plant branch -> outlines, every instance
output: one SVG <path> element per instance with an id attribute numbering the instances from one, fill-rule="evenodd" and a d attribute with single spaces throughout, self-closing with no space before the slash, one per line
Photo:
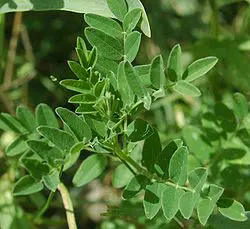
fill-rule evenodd
<path id="1" fill-rule="evenodd" d="M 196 191 L 192 189 L 187 187 L 181 186 L 172 182 L 171 180 L 166 180 L 159 177 L 155 174 L 152 174 L 144 168 L 132 158 L 129 155 L 128 157 L 128 153 L 124 153 L 120 148 L 118 144 L 119 143 L 115 143 L 115 147 L 114 151 L 118 157 L 119 158 L 120 158 L 122 162 L 124 161 L 128 164 L 129 164 L 136 169 L 138 173 L 146 177 L 151 180 L 155 180 L 161 183 L 164 183 L 171 186 L 187 191 L 193 192 Z"/>
<path id="2" fill-rule="evenodd" d="M 73 205 L 68 191 L 66 187 L 63 183 L 61 183 L 58 185 L 58 189 L 61 195 L 63 201 L 64 207 L 66 211 L 67 220 L 69 229 L 77 229 L 77 227 L 74 212 Z"/>

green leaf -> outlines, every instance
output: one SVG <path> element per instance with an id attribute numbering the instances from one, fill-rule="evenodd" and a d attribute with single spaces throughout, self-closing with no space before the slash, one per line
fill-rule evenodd
<path id="1" fill-rule="evenodd" d="M 79 114 L 85 115 L 88 114 L 96 114 L 97 112 L 97 111 L 93 106 L 93 104 L 80 104 L 80 106 L 78 106 L 75 112 Z"/>
<path id="2" fill-rule="evenodd" d="M 128 83 L 127 79 L 125 75 L 124 68 L 125 62 L 121 62 L 119 65 L 117 75 L 118 86 L 118 90 L 121 96 L 122 101 L 124 106 L 130 106 L 134 101 L 134 94 Z"/>
<path id="3" fill-rule="evenodd" d="M 142 165 L 145 166 L 151 173 L 154 169 L 154 166 L 157 161 L 158 156 L 162 150 L 161 145 L 160 139 L 157 131 L 154 131 L 154 134 L 153 134 L 144 141 L 144 143 L 142 153 Z"/>
<path id="4" fill-rule="evenodd" d="M 82 186 L 86 184 L 95 179 L 102 174 L 106 167 L 107 163 L 107 161 L 105 157 L 101 155 L 91 155 L 93 156 L 89 156 L 86 160 L 84 160 L 74 176 L 73 181 L 74 185 L 78 187 Z"/>
<path id="5" fill-rule="evenodd" d="M 143 65 L 135 66 L 134 68 L 140 78 L 142 83 L 144 87 L 150 87 L 152 83 L 151 84 L 150 75 L 150 70 L 151 66 L 150 64 L 148 65 Z"/>
<path id="6" fill-rule="evenodd" d="M 74 165 L 77 161 L 79 157 L 81 152 L 85 147 L 84 142 L 78 142 L 80 143 L 76 143 L 71 149 L 70 152 L 65 159 L 64 166 L 63 170 L 65 171 L 67 170 Z"/>
<path id="7" fill-rule="evenodd" d="M 55 147 L 50 147 L 46 142 L 34 140 L 28 140 L 27 143 L 28 147 L 42 159 L 48 163 L 52 166 L 57 166 L 57 161 L 63 160 L 63 155 L 60 150 Z"/>
<path id="8" fill-rule="evenodd" d="M 35 114 L 38 125 L 40 125 L 52 127 L 58 128 L 59 127 L 58 124 L 57 119 L 54 113 L 50 107 L 46 104 L 39 104 L 36 108 Z"/>
<path id="9" fill-rule="evenodd" d="M 188 81 L 181 80 L 177 82 L 173 87 L 174 90 L 180 94 L 186 96 L 190 96 L 197 97 L 201 95 L 201 93 L 199 89 L 195 86 L 194 85 L 187 82 Z"/>
<path id="10" fill-rule="evenodd" d="M 84 18 L 86 23 L 90 26 L 96 29 L 100 30 L 110 36 L 116 38 L 123 38 L 123 34 L 122 33 L 123 31 L 119 23 L 114 20 L 110 18 L 109 18 L 94 14 L 85 14 L 85 16 Z"/>
<path id="11" fill-rule="evenodd" d="M 13 191 L 13 195 L 16 196 L 28 195 L 39 192 L 40 191 L 43 189 L 43 184 L 40 182 L 31 177 L 31 176 L 28 175 L 23 177 L 19 180 L 18 180 L 14 186 Z"/>
<path id="12" fill-rule="evenodd" d="M 68 64 L 71 70 L 78 78 L 82 80 L 86 80 L 89 76 L 89 75 L 86 69 L 83 67 L 78 63 L 74 61 L 68 61 Z"/>
<path id="13" fill-rule="evenodd" d="M 67 80 L 64 80 L 60 81 L 60 85 L 61 85 L 69 90 L 77 92 L 82 93 L 88 94 L 91 88 L 90 89 L 90 84 L 88 82 L 81 80 L 65 79 Z"/>
<path id="14" fill-rule="evenodd" d="M 87 58 L 87 53 L 88 55 L 87 51 L 87 47 L 85 42 L 83 38 L 81 37 L 77 37 L 76 47 L 77 49 L 81 49 L 86 55 L 85 57 Z"/>
<path id="15" fill-rule="evenodd" d="M 214 215 L 211 216 L 208 222 L 208 224 L 212 226 L 215 229 L 249 229 L 250 227 L 250 212 L 246 212 L 248 219 L 247 221 L 239 222 L 231 220 L 227 218 L 222 215 L 218 214 Z"/>
<path id="16" fill-rule="evenodd" d="M 193 211 L 199 200 L 200 196 L 200 194 L 195 192 L 185 192 L 181 197 L 179 203 L 179 208 L 181 213 L 185 219 L 189 219 L 192 215 Z"/>
<path id="17" fill-rule="evenodd" d="M 80 63 L 81 65 L 84 69 L 88 69 L 89 65 L 88 62 L 87 58 L 88 60 L 88 53 L 87 49 L 83 49 L 85 50 L 78 48 L 76 48 L 76 52 Z"/>
<path id="18" fill-rule="evenodd" d="M 115 61 L 99 56 L 98 57 L 96 65 L 96 69 L 101 73 L 105 74 L 109 74 L 110 72 L 111 71 L 115 73 L 117 72 L 118 67 L 118 63 Z"/>
<path id="19" fill-rule="evenodd" d="M 168 173 L 169 168 L 169 164 L 172 157 L 175 152 L 178 148 L 177 143 L 176 145 L 175 141 L 171 141 L 159 154 L 157 160 L 157 165 L 160 167 L 161 173 L 160 175 L 167 179 L 168 177 L 169 179 L 169 171 Z"/>
<path id="20" fill-rule="evenodd" d="M 129 12 L 130 11 L 133 9 L 141 8 L 142 10 L 142 19 L 140 23 L 140 27 L 143 32 L 146 36 L 151 37 L 151 31 L 149 23 L 147 16 L 147 15 L 143 6 L 140 0 L 126 0 L 128 4 L 129 8 Z"/>
<path id="21" fill-rule="evenodd" d="M 184 79 L 189 82 L 191 82 L 199 78 L 204 75 L 214 67 L 218 61 L 219 60 L 215 57 L 205 57 L 207 58 L 200 59 L 194 62 L 190 65 L 189 65 L 187 69 L 184 73 L 183 78 Z"/>
<path id="22" fill-rule="evenodd" d="M 115 17 L 109 8 L 106 0 L 61 0 L 56 2 L 49 0 L 42 0 L 44 1 L 36 0 L 23 0 L 21 5 L 19 0 L 13 0 L 12 3 L 14 4 L 9 4 L 6 2 L 0 6 L 0 13 L 15 12 L 35 10 L 35 11 L 60 10 L 70 11 L 80 13 L 91 13 L 100 15 L 108 17 Z M 150 26 L 148 20 L 146 13 L 142 4 L 139 0 L 127 0 L 128 5 L 130 10 L 136 8 L 141 8 L 143 11 L 143 16 L 140 27 L 145 34 L 149 37 L 151 36 Z M 119 1 L 113 0 L 114 7 L 114 11 L 118 11 L 117 15 L 125 15 L 127 11 L 126 8 L 124 10 L 120 10 L 121 7 L 127 7 L 120 5 Z M 116 8 L 116 4 L 118 4 L 118 8 Z"/>
<path id="23" fill-rule="evenodd" d="M 152 219 L 154 218 L 159 211 L 161 207 L 161 199 L 162 193 L 165 188 L 165 185 L 161 183 L 154 183 L 146 186 L 145 194 L 143 202 L 144 209 L 146 217 L 151 220 Z"/>
<path id="24" fill-rule="evenodd" d="M 145 121 L 141 119 L 136 119 L 136 120 L 132 122 L 132 123 L 128 125 L 127 132 L 128 137 L 130 141 L 135 142 L 139 141 L 144 140 L 151 136 L 154 132 L 153 128 Z"/>
<path id="25" fill-rule="evenodd" d="M 26 139 L 22 136 L 21 136 L 16 139 L 7 147 L 6 151 L 6 155 L 10 157 L 19 155 L 24 153 L 27 149 L 28 148 L 26 143 L 25 141 Z"/>
<path id="26" fill-rule="evenodd" d="M 225 132 L 227 132 L 231 133 L 235 131 L 237 127 L 237 121 L 235 116 L 232 110 L 227 107 L 227 106 L 222 103 L 216 103 L 214 107 L 214 112 L 218 121 L 220 126 L 222 127 Z"/>
<path id="27" fill-rule="evenodd" d="M 110 71 L 107 76 L 110 81 L 111 84 L 114 90 L 117 91 L 118 89 L 118 84 L 116 76 L 114 73 L 115 72 Z"/>
<path id="28" fill-rule="evenodd" d="M 87 38 L 91 45 L 96 47 L 98 49 L 98 53 L 102 56 L 108 59 L 115 60 L 120 60 L 123 56 L 123 46 L 121 40 L 116 39 L 97 29 L 88 27 L 88 28 L 85 29 L 85 34 Z"/>
<path id="29" fill-rule="evenodd" d="M 130 62 L 134 61 L 138 53 L 140 47 L 141 41 L 141 33 L 135 31 L 128 34 L 128 35 L 125 40 L 125 53 L 126 59 Z"/>
<path id="30" fill-rule="evenodd" d="M 178 45 L 174 46 L 170 53 L 168 60 L 167 67 L 168 77 L 169 75 L 170 80 L 174 82 L 181 79 L 182 73 L 181 55 L 182 51 L 181 52 L 181 47 L 178 43 Z"/>
<path id="31" fill-rule="evenodd" d="M 175 182 L 179 185 L 183 185 L 186 183 L 187 177 L 187 168 L 188 152 L 187 147 L 185 147 L 183 146 L 176 150 L 171 159 L 169 165 L 169 176 L 171 180 Z"/>
<path id="32" fill-rule="evenodd" d="M 74 144 L 75 144 L 75 140 L 74 139 L 70 134 L 65 131 L 50 127 L 42 126 L 37 129 L 39 133 L 61 150 L 66 153 L 69 153 L 69 151 Z"/>
<path id="33" fill-rule="evenodd" d="M 128 9 L 127 8 L 127 4 L 125 0 L 107 0 L 108 5 L 113 14 L 121 21 L 123 21 L 124 18 L 126 14 Z"/>
<path id="34" fill-rule="evenodd" d="M 50 166 L 49 168 L 48 164 L 40 162 L 39 160 L 28 158 L 22 158 L 21 162 L 25 169 L 29 172 L 32 177 L 39 180 L 42 179 L 43 176 L 48 175 L 50 171 Z"/>
<path id="35" fill-rule="evenodd" d="M 34 132 L 37 125 L 36 120 L 32 112 L 27 107 L 23 106 L 18 106 L 16 112 L 17 117 L 24 127 L 31 132 Z"/>
<path id="36" fill-rule="evenodd" d="M 133 174 L 124 164 L 120 164 L 115 170 L 112 177 L 112 183 L 115 188 L 122 188 L 127 185 L 134 175 Z"/>
<path id="37" fill-rule="evenodd" d="M 233 109 L 236 116 L 242 119 L 243 118 L 247 116 L 249 110 L 248 106 L 248 102 L 245 96 L 240 93 L 235 93 L 233 96 Z"/>
<path id="38" fill-rule="evenodd" d="M 204 184 L 205 184 L 208 174 L 208 172 L 206 168 L 197 168 L 195 169 L 189 174 L 188 178 L 190 185 L 196 192 L 200 192 L 202 189 Z"/>
<path id="39" fill-rule="evenodd" d="M 150 183 L 149 179 L 146 177 L 142 175 L 138 175 L 134 177 L 133 177 L 124 190 L 122 195 L 124 199 L 130 199 L 137 195 L 140 191 L 146 188 L 146 185 Z"/>
<path id="40" fill-rule="evenodd" d="M 97 100 L 95 96 L 90 94 L 77 94 L 79 95 L 75 95 L 70 98 L 68 102 L 71 103 L 76 104 L 74 103 L 83 104 L 94 104 L 96 101 Z"/>
<path id="41" fill-rule="evenodd" d="M 12 131 L 16 133 L 26 134 L 28 133 L 27 130 L 21 123 L 18 119 L 11 115 L 6 113 L 1 113 L 0 116 L 0 129 L 4 130 L 5 131 Z"/>
<path id="42" fill-rule="evenodd" d="M 226 217 L 232 220 L 237 221 L 245 221 L 248 219 L 245 214 L 245 210 L 242 204 L 234 200 L 230 199 L 220 199 L 218 203 L 218 209 L 221 214 Z"/>
<path id="43" fill-rule="evenodd" d="M 77 137 L 79 141 L 83 141 L 84 138 L 87 141 L 91 140 L 92 136 L 91 130 L 85 121 L 74 113 L 64 108 L 58 108 L 57 107 L 56 112 L 63 122 L 69 127 L 73 134 Z"/>
<path id="44" fill-rule="evenodd" d="M 164 87 L 165 81 L 164 64 L 162 56 L 158 56 L 154 58 L 151 64 L 150 71 L 150 79 L 154 88 L 159 89 Z"/>
<path id="45" fill-rule="evenodd" d="M 175 216 L 178 211 L 179 207 L 179 201 L 184 192 L 184 191 L 173 186 L 167 185 L 166 185 L 162 194 L 161 202 L 163 213 L 167 220 L 171 220 Z"/>
<path id="46" fill-rule="evenodd" d="M 136 9 L 134 9 L 128 12 L 125 16 L 123 24 L 124 31 L 126 31 L 128 33 L 133 31 L 133 30 L 137 25 L 140 19 L 142 14 L 142 10 L 138 8 Z"/>
<path id="47" fill-rule="evenodd" d="M 60 175 L 58 171 L 56 170 L 54 171 L 50 174 L 46 176 L 43 177 L 43 180 L 46 187 L 50 190 L 54 192 L 56 191 L 57 187 L 60 182 Z"/>
<path id="48" fill-rule="evenodd" d="M 103 137 L 105 137 L 107 133 L 107 128 L 105 122 L 101 121 L 91 118 L 86 118 L 86 121 L 90 128 L 100 136 Z"/>
<path id="49" fill-rule="evenodd" d="M 94 68 L 97 62 L 97 48 L 95 47 L 94 46 L 89 54 L 88 59 L 88 63 L 89 67 Z"/>
<path id="50" fill-rule="evenodd" d="M 124 67 L 124 72 L 126 76 L 127 81 L 130 87 L 135 94 L 136 95 L 141 98 L 142 98 L 147 95 L 147 91 L 146 90 L 143 86 L 140 80 L 140 79 L 136 73 L 136 72 L 130 62 L 125 62 Z"/>
<path id="51" fill-rule="evenodd" d="M 198 218 L 201 224 L 204 225 L 206 224 L 209 217 L 212 213 L 217 202 L 223 193 L 224 191 L 224 189 L 218 186 L 214 185 L 210 185 L 208 192 L 207 198 L 200 201 L 197 207 L 197 210 Z"/>

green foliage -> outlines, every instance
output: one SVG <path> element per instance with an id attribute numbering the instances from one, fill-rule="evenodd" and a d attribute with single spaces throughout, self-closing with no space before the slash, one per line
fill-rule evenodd
<path id="1" fill-rule="evenodd" d="M 166 142 L 157 128 L 147 120 L 147 115 L 143 116 L 142 113 L 150 110 L 153 103 L 171 93 L 170 95 L 199 97 L 202 93 L 193 82 L 206 74 L 217 64 L 217 57 L 208 57 L 196 60 L 183 71 L 181 46 L 176 44 L 170 53 L 166 68 L 163 56 L 157 55 L 150 64 L 135 66 L 133 63 L 138 54 L 141 42 L 141 34 L 136 26 L 145 18 L 141 6 L 126 0 L 108 0 L 107 5 L 118 20 L 92 13 L 85 14 L 85 20 L 88 25 L 84 33 L 89 44 L 85 44 L 85 39 L 78 37 L 76 47 L 77 60 L 67 62 L 76 79 L 65 79 L 59 82 L 61 86 L 71 91 L 73 95 L 69 100 L 75 111 L 60 107 L 53 112 L 46 104 L 39 104 L 34 113 L 24 106 L 18 106 L 15 115 L 0 113 L 0 129 L 15 133 L 16 139 L 5 150 L 5 155 L 17 160 L 23 172 L 14 186 L 13 192 L 15 196 L 29 195 L 47 189 L 53 194 L 58 188 L 61 193 L 62 176 L 71 167 L 74 174 L 72 181 L 74 186 L 81 187 L 106 174 L 106 169 L 111 169 L 113 187 L 124 190 L 122 194 L 126 204 L 121 203 L 121 208 L 109 208 L 107 215 L 114 217 L 142 217 L 145 223 L 159 221 L 163 224 L 171 225 L 172 220 L 179 222 L 183 219 L 193 218 L 196 223 L 208 226 L 215 224 L 213 220 L 219 213 L 230 220 L 249 223 L 242 203 L 230 198 L 237 197 L 237 187 L 232 187 L 230 170 L 236 171 L 243 176 L 246 172 L 241 166 L 250 166 L 250 158 L 247 152 L 250 146 L 250 134 L 246 123 L 249 118 L 248 102 L 245 96 L 237 92 L 231 99 L 231 107 L 221 102 L 207 108 L 199 120 L 183 129 L 181 138 L 168 138 Z"/>

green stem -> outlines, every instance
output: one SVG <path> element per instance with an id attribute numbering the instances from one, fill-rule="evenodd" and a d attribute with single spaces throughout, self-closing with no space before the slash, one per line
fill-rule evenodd
<path id="1" fill-rule="evenodd" d="M 35 217 L 34 221 L 37 222 L 38 222 L 41 217 L 42 217 L 49 207 L 52 201 L 55 194 L 55 192 L 51 191 L 47 200 L 45 204 L 40 210 Z"/>
<path id="2" fill-rule="evenodd" d="M 34 219 L 35 222 L 38 222 L 41 217 L 42 217 L 49 207 L 55 195 L 55 192 L 51 191 L 47 200 L 43 207 L 42 207 L 36 215 Z M 61 178 L 63 171 L 64 166 L 62 165 L 60 169 L 59 176 Z"/>
<path id="3" fill-rule="evenodd" d="M 178 185 L 169 180 L 166 181 L 166 180 L 159 177 L 155 174 L 152 174 L 149 172 L 138 163 L 132 158 L 129 155 L 128 157 L 128 153 L 124 153 L 120 148 L 118 143 L 117 141 L 113 144 L 115 144 L 115 148 L 114 151 L 119 158 L 120 158 L 122 162 L 124 161 L 129 164 L 136 169 L 138 173 L 146 177 L 151 180 L 155 180 L 161 183 L 164 183 L 174 187 L 177 188 L 187 191 L 194 192 L 194 190 L 187 187 L 181 186 Z"/>
<path id="4" fill-rule="evenodd" d="M 66 187 L 63 183 L 61 183 L 58 185 L 58 189 L 61 195 L 63 201 L 64 207 L 66 211 L 66 215 L 68 224 L 68 228 L 71 229 L 77 229 L 77 225 L 76 223 L 74 211 L 72 202 L 70 196 L 69 192 Z"/>

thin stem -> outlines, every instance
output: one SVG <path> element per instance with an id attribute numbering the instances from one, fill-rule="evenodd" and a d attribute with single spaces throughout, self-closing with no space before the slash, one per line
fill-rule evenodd
<path id="1" fill-rule="evenodd" d="M 43 207 L 42 207 L 36 215 L 34 219 L 35 223 L 36 222 L 42 217 L 49 207 L 55 195 L 55 192 L 51 191 L 47 200 Z M 62 165 L 59 172 L 59 177 L 61 178 L 63 171 L 64 166 Z"/>
<path id="2" fill-rule="evenodd" d="M 179 228 L 185 228 L 184 224 L 176 217 L 174 217 L 175 222 L 181 227 Z"/>
<path id="3" fill-rule="evenodd" d="M 16 55 L 16 51 L 19 35 L 21 30 L 22 18 L 22 14 L 21 12 L 17 12 L 15 15 L 13 24 L 12 35 L 9 46 L 8 56 L 5 73 L 4 78 L 4 83 L 5 85 L 9 85 L 11 84 L 14 67 L 14 63 Z"/>
<path id="4" fill-rule="evenodd" d="M 49 207 L 54 197 L 55 193 L 56 192 L 51 191 L 47 200 L 44 206 L 43 206 L 35 217 L 34 221 L 37 222 L 38 222 L 41 217 L 42 217 Z"/>
<path id="5" fill-rule="evenodd" d="M 63 201 L 64 207 L 66 211 L 66 215 L 69 229 L 77 229 L 77 226 L 75 218 L 73 206 L 70 196 L 69 192 L 66 187 L 63 183 L 61 183 L 58 185 L 58 189 L 61 195 Z"/>
<path id="6" fill-rule="evenodd" d="M 117 143 L 115 143 L 115 147 L 114 151 L 120 159 L 121 159 L 132 166 L 136 169 L 138 173 L 146 177 L 151 180 L 155 180 L 161 183 L 165 183 L 166 184 L 174 187 L 180 189 L 187 191 L 194 192 L 194 190 L 190 188 L 182 186 L 178 186 L 180 185 L 174 183 L 170 180 L 166 180 L 159 177 L 155 174 L 152 174 L 149 172 L 138 163 L 126 153 L 125 153 L 122 151 Z"/>

